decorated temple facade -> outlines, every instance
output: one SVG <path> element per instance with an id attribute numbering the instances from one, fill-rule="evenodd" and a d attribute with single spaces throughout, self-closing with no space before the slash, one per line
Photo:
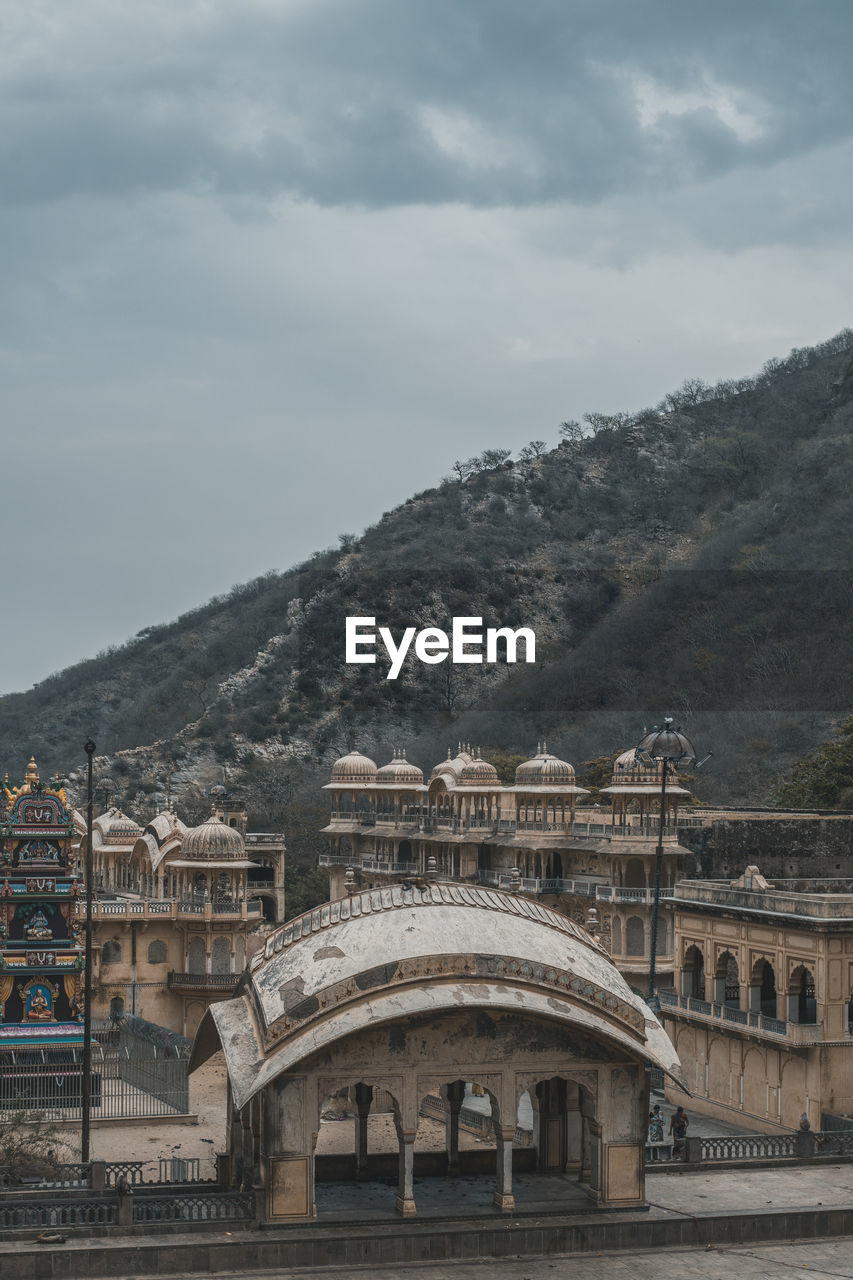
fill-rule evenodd
<path id="1" fill-rule="evenodd" d="M 80 887 L 75 873 L 72 847 L 77 838 L 73 818 L 62 786 L 42 783 L 35 760 L 31 759 L 22 786 L 0 788 L 0 1056 L 38 1049 L 41 1061 L 73 1059 L 83 1040 L 83 983 L 84 953 L 77 904 Z"/>

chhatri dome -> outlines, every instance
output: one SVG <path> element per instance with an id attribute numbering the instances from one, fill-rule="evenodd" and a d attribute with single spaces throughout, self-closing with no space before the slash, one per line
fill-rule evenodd
<path id="1" fill-rule="evenodd" d="M 544 741 L 537 745 L 537 753 L 535 757 L 518 765 L 515 774 L 516 786 L 573 785 L 575 777 L 575 771 L 572 765 L 547 752 L 547 745 Z"/>
<path id="2" fill-rule="evenodd" d="M 353 748 L 345 755 L 337 760 L 332 767 L 331 776 L 332 783 L 338 782 L 347 783 L 360 783 L 373 782 L 377 774 L 377 767 L 374 761 L 362 753 L 357 748 Z"/>
<path id="3" fill-rule="evenodd" d="M 475 786 L 479 785 L 492 786 L 500 786 L 500 779 L 495 766 L 483 759 L 478 747 L 470 759 L 462 768 L 459 781 L 462 785 Z"/>
<path id="4" fill-rule="evenodd" d="M 202 861 L 233 861 L 245 859 L 245 847 L 243 838 L 238 830 L 225 824 L 219 816 L 213 813 L 205 822 L 189 830 L 183 839 L 181 852 L 184 857 Z"/>
<path id="5" fill-rule="evenodd" d="M 374 781 L 381 784 L 396 786 L 411 784 L 419 786 L 423 784 L 423 772 L 417 765 L 407 760 L 405 750 L 399 751 L 395 750 L 394 756 L 390 762 L 377 770 Z"/>

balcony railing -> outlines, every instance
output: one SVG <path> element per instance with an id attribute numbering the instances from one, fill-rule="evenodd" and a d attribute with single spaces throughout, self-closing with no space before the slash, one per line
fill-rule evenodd
<path id="1" fill-rule="evenodd" d="M 600 885 L 596 889 L 596 898 L 603 900 L 624 903 L 644 903 L 649 904 L 654 901 L 654 890 L 643 888 L 629 888 L 620 886 Z M 674 895 L 674 888 L 663 888 L 659 891 L 661 899 L 671 899 Z"/>
<path id="2" fill-rule="evenodd" d="M 260 914 L 262 907 L 258 902 L 251 900 L 242 902 L 233 900 L 213 901 L 193 897 L 181 899 L 170 898 L 158 899 L 124 899 L 94 900 L 92 908 L 92 920 L 107 919 L 147 919 L 153 917 L 172 917 L 189 914 L 202 917 L 214 915 L 227 915 L 238 918 Z M 75 905 L 75 912 L 79 919 L 85 915 L 85 903 L 79 900 Z"/>
<path id="3" fill-rule="evenodd" d="M 790 1022 L 750 1010 L 743 1010 L 717 1002 L 710 1002 L 691 996 L 682 995 L 670 990 L 659 991 L 661 1004 L 665 1009 L 676 1010 L 719 1025 L 726 1024 L 742 1027 L 749 1033 L 787 1040 L 791 1044 L 805 1045 L 822 1041 L 822 1030 L 819 1024 Z"/>
<path id="4" fill-rule="evenodd" d="M 191 973 L 171 971 L 168 974 L 168 984 L 170 988 L 177 989 L 232 991 L 236 985 L 240 974 L 227 974 Z"/>
<path id="5" fill-rule="evenodd" d="M 596 891 L 600 886 L 585 880 L 554 878 L 538 878 L 522 877 L 520 883 L 516 882 L 520 891 L 535 894 L 558 894 L 562 893 L 590 897 L 595 897 Z M 512 876 L 506 871 L 480 870 L 477 874 L 477 879 L 480 883 L 508 890 L 513 888 Z"/>
<path id="6" fill-rule="evenodd" d="M 422 809 L 411 808 L 398 812 L 372 809 L 352 810 L 331 809 L 330 816 L 331 823 L 344 823 L 350 826 L 403 828 L 428 834 L 439 833 L 495 832 L 502 835 L 528 837 L 535 834 L 566 839 L 656 840 L 659 833 L 657 820 L 614 823 L 610 815 L 597 815 L 593 818 L 557 820 L 550 818 L 501 818 L 497 813 L 492 816 L 459 816 Z M 664 828 L 664 838 L 669 844 L 677 840 L 677 825 L 669 822 Z"/>

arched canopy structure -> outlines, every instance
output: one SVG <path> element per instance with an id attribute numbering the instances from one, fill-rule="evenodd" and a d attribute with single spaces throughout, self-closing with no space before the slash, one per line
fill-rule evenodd
<path id="1" fill-rule="evenodd" d="M 209 1008 L 195 1038 L 191 1070 L 222 1046 L 230 1079 L 232 1181 L 247 1187 L 265 1187 L 269 1220 L 310 1217 L 313 1205 L 313 1152 L 322 1101 L 343 1088 L 380 1088 L 393 1098 L 400 1149 L 399 1210 L 415 1212 L 411 1172 L 420 1098 L 460 1080 L 480 1080 L 488 1091 L 498 1148 L 496 1204 L 512 1210 L 511 1153 L 519 1098 L 544 1080 L 563 1079 L 573 1086 L 559 1094 L 573 1100 L 579 1171 L 588 1166 L 591 1195 L 600 1204 L 635 1204 L 643 1202 L 644 1066 L 655 1065 L 683 1083 L 677 1056 L 659 1023 L 626 984 L 597 940 L 565 916 L 511 894 L 448 883 L 433 883 L 423 888 L 394 886 L 329 903 L 276 930 L 253 961 L 234 998 Z"/>

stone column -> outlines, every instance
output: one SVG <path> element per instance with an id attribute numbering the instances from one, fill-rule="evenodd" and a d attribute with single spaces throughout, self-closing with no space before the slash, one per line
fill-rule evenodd
<path id="1" fill-rule="evenodd" d="M 446 1121 L 447 1176 L 458 1176 L 460 1170 L 459 1147 L 459 1117 L 465 1094 L 465 1085 L 463 1081 L 456 1081 L 446 1086 L 446 1096 L 448 1104 Z"/>
<path id="2" fill-rule="evenodd" d="M 373 1097 L 373 1087 L 359 1082 L 355 1087 L 355 1099 L 357 1110 L 355 1121 L 355 1155 L 356 1179 L 360 1180 L 368 1177 L 368 1116 Z"/>
<path id="3" fill-rule="evenodd" d="M 398 1130 L 399 1154 L 399 1172 L 398 1189 L 396 1199 L 396 1209 L 404 1217 L 415 1216 L 417 1212 L 413 1192 L 413 1168 L 414 1146 L 417 1129 L 405 1130 L 401 1126 Z"/>
<path id="4" fill-rule="evenodd" d="M 512 1187 L 512 1156 L 515 1125 L 494 1127 L 497 1151 L 496 1172 L 496 1187 L 492 1203 L 504 1213 L 515 1213 L 515 1202 Z"/>
<path id="5" fill-rule="evenodd" d="M 582 1117 L 580 1107 L 580 1089 L 576 1086 L 568 1084 L 565 1117 L 565 1167 L 573 1170 L 579 1168 L 582 1162 Z"/>

